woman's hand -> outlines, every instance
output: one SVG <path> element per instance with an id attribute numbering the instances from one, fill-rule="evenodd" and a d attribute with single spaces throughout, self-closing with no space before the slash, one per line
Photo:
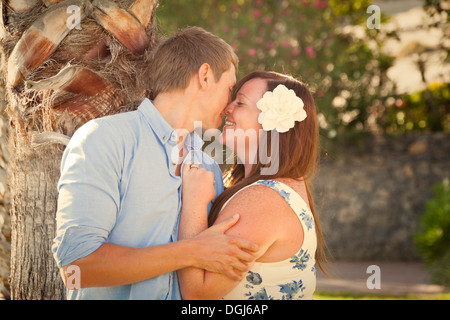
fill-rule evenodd
<path id="1" fill-rule="evenodd" d="M 213 200 L 216 194 L 214 186 L 214 175 L 213 173 L 202 168 L 200 168 L 200 163 L 193 164 L 189 162 L 184 165 L 182 177 L 182 192 L 183 206 L 192 204 L 193 203 L 197 204 L 201 206 L 207 206 L 209 202 Z"/>

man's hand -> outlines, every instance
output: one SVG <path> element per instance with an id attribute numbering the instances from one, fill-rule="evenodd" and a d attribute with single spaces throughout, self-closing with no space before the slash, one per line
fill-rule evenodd
<path id="1" fill-rule="evenodd" d="M 241 280 L 243 276 L 250 268 L 256 258 L 255 255 L 259 248 L 258 245 L 246 239 L 225 235 L 226 231 L 236 224 L 240 216 L 236 214 L 232 217 L 207 229 L 191 239 L 196 243 L 198 263 L 196 267 L 204 269 L 213 272 L 221 273 L 234 280 Z"/>

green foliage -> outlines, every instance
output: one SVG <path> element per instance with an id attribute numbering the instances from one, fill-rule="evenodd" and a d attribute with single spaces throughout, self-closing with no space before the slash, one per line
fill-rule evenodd
<path id="1" fill-rule="evenodd" d="M 433 266 L 433 278 L 438 282 L 450 286 L 450 182 L 448 178 L 441 183 L 436 185 L 433 189 L 434 193 L 434 197 L 426 203 L 425 211 L 420 221 L 420 231 L 415 237 L 418 250 L 426 260 L 429 266 Z"/>
<path id="2" fill-rule="evenodd" d="M 385 75 L 394 62 L 394 58 L 383 53 L 384 40 L 398 38 L 396 32 L 385 28 L 369 30 L 367 21 L 371 14 L 366 12 L 372 0 L 173 0 L 167 1 L 161 0 L 157 15 L 162 33 L 168 35 L 185 26 L 194 25 L 202 27 L 221 37 L 233 46 L 240 59 L 239 78 L 253 70 L 271 70 L 286 73 L 301 79 L 309 85 L 313 92 L 318 109 L 321 132 L 327 143 L 334 144 L 336 139 L 355 143 L 368 132 L 379 131 L 390 133 L 406 133 L 414 131 L 450 131 L 449 89 L 447 85 L 430 89 L 438 110 L 431 112 L 426 91 L 404 96 L 395 94 L 395 86 Z M 439 1 L 428 0 L 425 6 L 431 16 L 444 13 Z M 381 23 L 387 22 L 387 17 L 381 16 Z M 441 27 L 447 30 L 448 20 Z"/>
<path id="3" fill-rule="evenodd" d="M 388 108 L 385 116 L 382 120 L 387 133 L 405 133 L 415 131 L 439 131 L 450 132 L 450 84 L 446 84 L 432 83 L 428 89 L 430 91 L 425 90 L 412 93 L 396 99 L 391 97 L 387 104 Z M 429 106 L 430 92 L 432 97 L 436 114 L 434 118 Z M 432 122 L 437 120 L 437 124 Z"/>
<path id="4" fill-rule="evenodd" d="M 445 17 L 445 19 L 438 19 L 439 22 L 434 22 L 435 26 L 443 30 L 441 43 L 442 49 L 446 51 L 446 56 L 445 61 L 450 62 L 450 46 L 445 47 L 446 40 L 450 34 L 450 7 L 446 1 L 436 0 L 425 0 L 424 8 L 426 9 L 431 18 L 435 18 L 437 16 L 441 17 Z"/>
<path id="5" fill-rule="evenodd" d="M 389 94 L 385 73 L 392 63 L 393 59 L 381 53 L 381 42 L 385 35 L 379 30 L 369 30 L 365 24 L 369 16 L 366 12 L 371 0 L 333 0 L 327 1 L 305 0 L 283 0 L 279 1 L 257 0 L 172 0 L 161 2 L 158 15 L 162 31 L 168 35 L 172 34 L 176 29 L 191 25 L 199 26 L 221 37 L 233 46 L 240 59 L 239 77 L 255 70 L 271 70 L 286 73 L 301 79 L 309 85 L 314 93 L 319 112 L 319 122 L 323 135 L 331 138 L 351 136 L 356 132 L 364 132 L 370 128 L 370 119 L 375 117 L 384 98 Z M 359 26 L 355 33 L 349 26 Z"/>

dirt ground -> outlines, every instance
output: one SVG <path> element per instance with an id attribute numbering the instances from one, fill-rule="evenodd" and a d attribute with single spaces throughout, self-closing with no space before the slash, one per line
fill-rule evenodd
<path id="1" fill-rule="evenodd" d="M 434 294 L 444 292 L 444 287 L 438 285 L 430 284 L 430 276 L 423 263 L 417 262 L 347 262 L 339 261 L 330 263 L 329 270 L 332 274 L 332 279 L 328 278 L 319 271 L 317 273 L 317 291 L 332 291 L 362 293 L 393 294 Z M 368 288 L 375 284 L 375 269 L 378 271 L 379 288 Z M 380 268 L 371 269 L 369 266 L 376 266 Z"/>

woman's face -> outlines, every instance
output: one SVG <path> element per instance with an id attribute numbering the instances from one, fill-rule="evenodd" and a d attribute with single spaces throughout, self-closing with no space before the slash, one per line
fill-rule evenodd
<path id="1" fill-rule="evenodd" d="M 235 152 L 242 162 L 247 163 L 255 160 L 259 138 L 259 134 L 262 127 L 258 121 L 258 117 L 261 111 L 257 108 L 256 104 L 263 96 L 267 89 L 267 84 L 266 80 L 259 78 L 255 78 L 246 82 L 241 88 L 237 94 L 235 99 L 225 108 L 226 120 L 222 135 L 220 137 L 220 142 L 226 145 Z"/>

